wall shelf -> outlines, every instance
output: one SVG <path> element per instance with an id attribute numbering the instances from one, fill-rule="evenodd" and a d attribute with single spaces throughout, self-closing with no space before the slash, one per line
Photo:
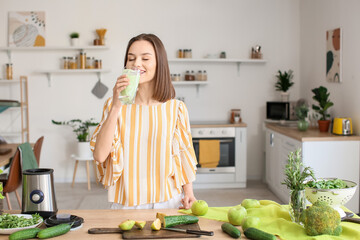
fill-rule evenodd
<path id="1" fill-rule="evenodd" d="M 175 58 L 167 60 L 172 63 L 235 63 L 237 64 L 237 68 L 238 74 L 239 76 L 240 70 L 240 65 L 243 64 L 263 64 L 267 62 L 267 60 L 263 59 L 231 59 L 223 58 L 225 59 L 217 58 Z"/>
<path id="2" fill-rule="evenodd" d="M 77 74 L 92 73 L 96 73 L 99 79 L 101 79 L 101 73 L 106 73 L 111 71 L 108 69 L 58 69 L 56 70 L 46 70 L 36 71 L 36 73 L 45 74 L 47 75 L 49 87 L 51 86 L 52 75 L 57 74 Z"/>
<path id="3" fill-rule="evenodd" d="M 195 85 L 196 87 L 196 91 L 198 95 L 199 92 L 199 86 L 202 85 L 206 85 L 209 83 L 206 81 L 186 81 L 183 80 L 179 81 L 172 81 L 173 85 L 176 86 L 188 86 Z"/>
<path id="4" fill-rule="evenodd" d="M 110 48 L 107 46 L 92 46 L 88 45 L 90 46 L 54 46 L 34 47 L 0 47 L 0 51 L 6 51 L 9 59 L 9 62 L 11 62 L 11 55 L 13 51 L 55 51 L 62 50 L 60 51 L 69 50 L 79 50 L 77 51 L 86 50 L 106 50 Z"/>

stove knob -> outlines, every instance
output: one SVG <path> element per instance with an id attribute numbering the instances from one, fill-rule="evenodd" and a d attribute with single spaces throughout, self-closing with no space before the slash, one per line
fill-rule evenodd
<path id="1" fill-rule="evenodd" d="M 210 133 L 212 136 L 214 133 L 214 131 L 211 130 Z"/>
<path id="2" fill-rule="evenodd" d="M 198 133 L 199 135 L 203 135 L 203 131 L 201 129 Z"/>
<path id="3" fill-rule="evenodd" d="M 226 130 L 222 130 L 222 134 L 226 134 L 228 132 Z"/>

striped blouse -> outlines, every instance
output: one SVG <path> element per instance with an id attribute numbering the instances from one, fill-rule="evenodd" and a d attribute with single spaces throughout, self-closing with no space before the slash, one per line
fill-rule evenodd
<path id="1" fill-rule="evenodd" d="M 138 105 L 134 104 L 130 105 L 124 105 L 120 108 L 110 154 L 103 163 L 97 162 L 97 168 L 99 172 L 99 180 L 108 190 L 108 198 L 109 202 L 119 203 L 125 206 L 131 206 L 144 204 L 164 202 L 169 200 L 174 196 L 180 193 L 182 185 L 195 181 L 196 167 L 197 162 L 192 142 L 188 113 L 187 109 L 184 103 L 178 100 L 173 99 L 155 106 Z M 94 132 L 90 144 L 92 151 L 94 150 L 97 136 L 110 110 L 113 98 L 109 98 L 104 105 L 102 119 Z"/>

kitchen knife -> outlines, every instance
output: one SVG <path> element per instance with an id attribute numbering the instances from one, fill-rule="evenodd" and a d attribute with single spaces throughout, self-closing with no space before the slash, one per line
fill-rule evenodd
<path id="1" fill-rule="evenodd" d="M 88 228 L 88 233 L 91 234 L 102 234 L 119 233 L 124 233 L 122 232 L 124 231 L 119 228 L 90 228 L 89 230 Z"/>
<path id="2" fill-rule="evenodd" d="M 212 231 L 193 230 L 186 229 L 174 228 L 163 228 L 161 229 L 173 231 L 186 233 L 191 234 L 201 235 L 212 236 L 214 235 L 214 232 Z"/>

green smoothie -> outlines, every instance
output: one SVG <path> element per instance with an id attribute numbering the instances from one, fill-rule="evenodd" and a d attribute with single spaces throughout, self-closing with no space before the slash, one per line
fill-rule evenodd
<path id="1" fill-rule="evenodd" d="M 129 80 L 129 85 L 120 93 L 122 97 L 121 96 L 120 100 L 122 103 L 123 104 L 133 104 L 135 99 L 136 94 L 139 81 L 140 77 L 140 72 L 139 70 L 125 69 L 124 70 L 122 74 L 126 74 L 126 75 Z"/>

